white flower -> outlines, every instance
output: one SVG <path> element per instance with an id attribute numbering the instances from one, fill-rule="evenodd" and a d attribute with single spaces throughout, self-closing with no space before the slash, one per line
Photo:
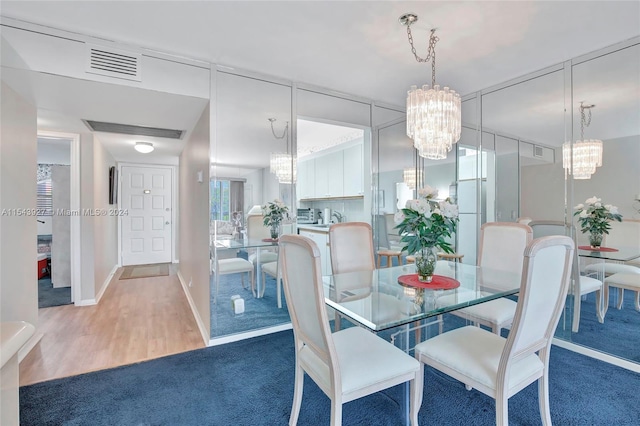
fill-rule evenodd
<path id="1" fill-rule="evenodd" d="M 441 210 L 439 208 L 435 208 L 432 212 L 432 214 L 435 214 L 442 215 Z"/>
<path id="2" fill-rule="evenodd" d="M 597 208 L 603 207 L 602 206 L 601 202 L 597 202 L 593 205 Z"/>
<path id="3" fill-rule="evenodd" d="M 450 218 L 454 218 L 458 216 L 458 206 L 447 201 L 443 201 L 439 203 L 440 207 L 440 209 L 443 213 L 442 214 L 446 217 Z"/>
<path id="4" fill-rule="evenodd" d="M 394 217 L 394 221 L 396 225 L 399 224 L 405 220 L 405 216 L 403 212 L 401 211 L 399 211 L 395 213 Z"/>
<path id="5" fill-rule="evenodd" d="M 582 210 L 584 207 L 585 206 L 581 203 L 577 205 L 573 208 L 576 210 Z"/>
<path id="6" fill-rule="evenodd" d="M 438 195 L 438 190 L 428 185 L 423 186 L 425 187 L 419 189 L 418 191 L 418 195 L 420 198 L 429 199 L 436 198 Z"/>
<path id="7" fill-rule="evenodd" d="M 591 198 L 590 198 L 585 201 L 586 204 L 591 205 L 595 204 L 596 203 L 601 201 L 601 199 L 595 196 Z"/>
<path id="8" fill-rule="evenodd" d="M 614 214 L 619 214 L 618 209 L 616 206 L 610 206 L 609 211 L 610 213 L 616 215 Z"/>
<path id="9" fill-rule="evenodd" d="M 418 199 L 416 204 L 416 208 L 415 210 L 419 212 L 421 214 L 426 214 L 426 213 L 431 211 L 430 205 L 428 201 L 425 199 Z"/>
<path id="10" fill-rule="evenodd" d="M 582 211 L 579 216 L 581 218 L 586 218 L 590 215 L 586 212 L 588 211 Z"/>

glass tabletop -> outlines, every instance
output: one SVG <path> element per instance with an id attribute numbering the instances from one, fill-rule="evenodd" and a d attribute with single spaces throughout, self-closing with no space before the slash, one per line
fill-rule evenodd
<path id="1" fill-rule="evenodd" d="M 452 278 L 460 282 L 460 286 L 452 290 L 424 289 L 407 286 L 398 283 L 398 276 L 416 273 L 415 265 L 406 265 L 369 271 L 359 271 L 323 277 L 326 304 L 346 316 L 374 331 L 380 331 L 502 297 L 515 294 L 519 291 L 521 276 L 517 274 L 446 261 L 438 261 L 435 274 Z"/>
<path id="2" fill-rule="evenodd" d="M 214 240 L 214 244 L 216 248 L 223 249 L 237 249 L 256 248 L 277 246 L 279 242 L 269 239 L 247 239 L 226 239 Z"/>
<path id="3" fill-rule="evenodd" d="M 640 247 L 624 246 L 612 247 L 618 251 L 585 250 L 578 248 L 578 256 L 606 260 L 611 260 L 615 261 L 626 262 L 640 257 Z"/>

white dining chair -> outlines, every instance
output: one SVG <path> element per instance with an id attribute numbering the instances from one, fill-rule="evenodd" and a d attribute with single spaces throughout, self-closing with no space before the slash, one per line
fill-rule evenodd
<path id="1" fill-rule="evenodd" d="M 423 388 L 423 368 L 421 363 L 401 350 L 374 334 L 359 327 L 352 327 L 331 334 L 328 317 L 325 307 L 324 292 L 321 276 L 320 252 L 316 244 L 309 238 L 298 235 L 286 235 L 280 238 L 281 261 L 286 299 L 292 322 L 295 344 L 295 383 L 292 409 L 289 422 L 290 426 L 297 424 L 302 401 L 304 375 L 308 374 L 331 401 L 331 426 L 339 426 L 342 422 L 342 404 L 399 384 L 410 381 L 410 420 L 412 426 L 417 426 Z"/>
<path id="2" fill-rule="evenodd" d="M 478 257 L 478 266 L 496 271 L 501 271 L 519 273 L 522 267 L 522 255 L 526 246 L 532 239 L 532 229 L 527 225 L 510 222 L 491 222 L 482 225 L 480 233 L 480 245 Z M 451 312 L 451 314 L 461 317 L 473 322 L 477 325 L 483 325 L 491 328 L 495 334 L 500 335 L 501 329 L 507 327 L 512 323 L 516 308 L 516 302 L 506 298 L 497 299 Z M 490 287 L 491 282 L 487 281 L 482 284 Z"/>
<path id="3" fill-rule="evenodd" d="M 418 360 L 464 383 L 468 389 L 474 388 L 496 400 L 496 426 L 508 425 L 508 399 L 533 382 L 538 381 L 538 396 L 540 413 L 543 425 L 552 425 L 549 407 L 548 370 L 551 342 L 566 299 L 573 259 L 574 244 L 571 238 L 563 236 L 551 236 L 534 240 L 526 248 L 523 255 L 524 262 L 521 274 L 521 284 L 518 304 L 509 336 L 505 338 L 477 327 L 467 326 L 443 333 L 416 346 L 415 355 Z"/>
<path id="4" fill-rule="evenodd" d="M 329 229 L 329 237 L 330 259 L 333 274 L 338 274 L 356 271 L 369 270 L 373 271 L 376 267 L 373 252 L 374 252 L 372 227 L 368 223 L 360 222 L 346 222 L 332 225 Z M 334 330 L 338 332 L 341 328 L 341 316 L 336 310 L 334 318 Z"/>
<path id="5" fill-rule="evenodd" d="M 581 310 L 581 301 L 582 297 L 590 293 L 595 292 L 597 318 L 600 323 L 604 323 L 604 313 L 602 304 L 603 282 L 595 278 L 588 276 L 584 276 L 580 274 L 578 255 L 576 250 L 574 253 L 571 284 L 569 292 L 574 295 L 572 327 L 572 332 L 577 333 L 579 329 Z M 528 225 L 532 228 L 534 238 L 538 238 L 544 236 L 559 235 L 571 236 L 575 244 L 575 238 L 576 232 L 574 227 L 563 222 L 559 221 L 533 221 Z"/>
<path id="6" fill-rule="evenodd" d="M 262 290 L 262 294 L 259 295 L 261 298 L 263 294 L 266 287 L 266 276 L 267 274 L 273 277 L 276 281 L 277 308 L 282 308 L 281 284 L 282 280 L 280 276 L 278 261 L 274 261 L 267 263 L 263 264 L 261 269 L 262 273 L 262 284 L 263 282 Z"/>

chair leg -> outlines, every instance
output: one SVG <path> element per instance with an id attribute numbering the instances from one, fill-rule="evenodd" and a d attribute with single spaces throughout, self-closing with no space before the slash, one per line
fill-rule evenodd
<path id="1" fill-rule="evenodd" d="M 579 330 L 580 313 L 581 307 L 581 295 L 580 295 L 577 290 L 574 294 L 574 304 L 573 311 L 572 328 L 572 332 L 576 334 Z"/>
<path id="2" fill-rule="evenodd" d="M 338 398 L 334 397 L 331 401 L 331 419 L 330 426 L 342 426 L 342 400 Z"/>
<path id="3" fill-rule="evenodd" d="M 294 395 L 289 423 L 290 426 L 295 426 L 297 423 L 303 394 L 304 370 L 296 363 L 295 375 L 294 390 Z"/>
<path id="4" fill-rule="evenodd" d="M 424 364 L 420 362 L 420 368 L 415 377 L 410 383 L 410 391 L 411 395 L 410 408 L 410 418 L 411 426 L 418 426 L 418 413 L 422 404 L 423 396 Z"/>
<path id="5" fill-rule="evenodd" d="M 277 301 L 277 305 L 280 310 L 282 308 L 281 287 L 281 279 L 277 277 L 276 276 L 276 281 Z"/>
<path id="6" fill-rule="evenodd" d="M 636 311 L 640 312 L 640 290 L 635 292 L 635 307 Z"/>
<path id="7" fill-rule="evenodd" d="M 508 426 L 508 399 L 506 395 L 503 391 L 496 395 L 496 426 Z"/>
<path id="8" fill-rule="evenodd" d="M 618 291 L 619 299 L 617 307 L 618 310 L 621 310 L 623 305 L 624 297 L 624 289 L 620 287 L 619 286 Z"/>
<path id="9" fill-rule="evenodd" d="M 545 426 L 552 424 L 551 420 L 549 402 L 548 379 L 548 371 L 546 367 L 543 374 L 538 380 L 538 389 L 539 407 L 542 423 Z"/>
<path id="10" fill-rule="evenodd" d="M 604 318 L 602 312 L 602 290 L 596 290 L 595 294 L 596 300 L 597 317 L 599 322 L 600 323 L 604 323 Z"/>
<path id="11" fill-rule="evenodd" d="M 241 275 L 241 284 L 243 289 L 246 289 L 246 287 L 244 279 L 244 275 L 243 273 L 239 274 Z"/>
<path id="12" fill-rule="evenodd" d="M 444 325 L 443 315 L 441 314 L 442 315 L 438 315 L 437 318 L 439 322 L 439 334 L 441 334 L 443 333 L 443 329 Z"/>
<path id="13" fill-rule="evenodd" d="M 605 282 L 604 287 L 604 291 L 603 302 L 602 311 L 603 323 L 607 312 L 609 304 L 609 284 Z"/>
<path id="14" fill-rule="evenodd" d="M 491 328 L 493 333 L 498 335 L 499 337 L 501 334 L 501 327 L 497 324 L 493 324 Z"/>
<path id="15" fill-rule="evenodd" d="M 341 327 L 341 318 L 340 314 L 336 311 L 335 310 L 334 323 L 334 332 L 340 331 Z"/>
<path id="16" fill-rule="evenodd" d="M 253 294 L 255 294 L 255 273 L 253 269 L 249 272 L 251 283 L 251 289 Z"/>

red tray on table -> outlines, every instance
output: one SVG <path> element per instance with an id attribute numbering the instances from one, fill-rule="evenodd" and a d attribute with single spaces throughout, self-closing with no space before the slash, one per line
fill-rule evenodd
<path id="1" fill-rule="evenodd" d="M 419 281 L 417 273 L 415 274 L 402 275 L 398 277 L 398 281 L 401 285 L 412 286 L 410 287 L 438 290 L 445 290 L 454 289 L 460 286 L 460 282 L 452 278 L 439 275 L 433 275 L 432 281 L 428 283 Z"/>

